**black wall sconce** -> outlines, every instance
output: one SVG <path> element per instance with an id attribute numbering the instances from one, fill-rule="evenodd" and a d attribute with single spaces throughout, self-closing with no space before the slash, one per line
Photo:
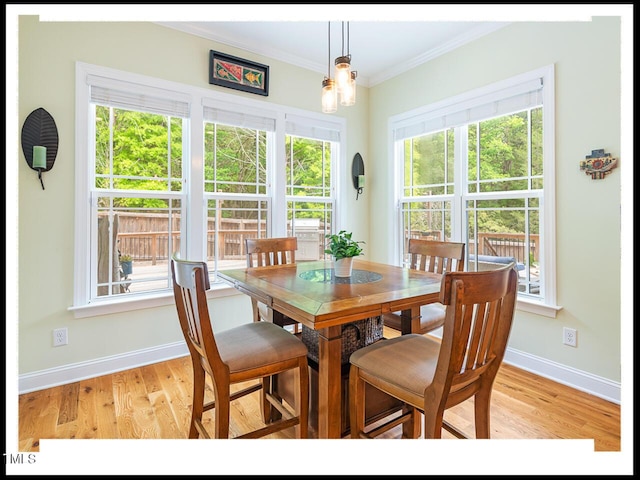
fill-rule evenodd
<path id="1" fill-rule="evenodd" d="M 365 179 L 364 174 L 364 165 L 363 160 L 360 154 L 356 153 L 353 159 L 352 164 L 352 175 L 354 187 L 357 192 L 356 200 L 358 199 L 359 195 L 363 193 L 364 183 Z"/>
<path id="2" fill-rule="evenodd" d="M 22 130 L 21 139 L 22 147 L 25 159 L 30 168 L 37 171 L 40 182 L 43 190 L 45 189 L 42 177 L 42 173 L 52 169 L 56 159 L 59 141 L 57 128 L 53 117 L 43 108 L 38 108 L 29 114 L 24 123 Z"/>

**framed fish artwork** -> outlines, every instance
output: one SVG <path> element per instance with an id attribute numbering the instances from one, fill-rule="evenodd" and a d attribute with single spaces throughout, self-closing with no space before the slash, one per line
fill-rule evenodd
<path id="1" fill-rule="evenodd" d="M 269 76 L 269 66 L 253 62 L 240 58 L 212 50 L 210 51 L 209 74 L 209 83 L 212 84 L 260 95 L 268 96 Z"/>

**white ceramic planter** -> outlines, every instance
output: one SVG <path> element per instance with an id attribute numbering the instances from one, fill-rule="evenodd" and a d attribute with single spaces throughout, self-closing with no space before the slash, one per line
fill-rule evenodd
<path id="1" fill-rule="evenodd" d="M 352 272 L 353 257 L 341 258 L 343 259 L 334 260 L 334 273 L 336 277 L 350 277 Z"/>

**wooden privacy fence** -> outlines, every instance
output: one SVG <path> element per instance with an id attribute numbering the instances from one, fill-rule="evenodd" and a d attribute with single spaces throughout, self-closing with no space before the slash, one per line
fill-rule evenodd
<path id="1" fill-rule="evenodd" d="M 159 260 L 167 260 L 171 256 L 168 232 L 124 232 L 117 235 L 120 253 L 131 255 L 134 261 L 150 261 L 153 266 Z M 219 230 L 217 234 L 220 250 L 219 254 L 221 259 L 244 259 L 244 238 L 256 238 L 259 234 L 254 230 Z M 215 254 L 215 244 L 216 232 L 210 229 L 207 233 L 207 256 L 212 258 Z M 173 250 L 177 252 L 180 248 L 180 232 L 171 233 Z M 265 236 L 267 232 L 263 231 L 260 236 Z"/>
<path id="2" fill-rule="evenodd" d="M 134 261 L 147 261 L 154 265 L 159 261 L 168 260 L 173 252 L 180 250 L 180 216 L 171 217 L 172 233 L 167 232 L 167 216 L 160 214 L 143 214 L 126 212 L 115 215 L 114 225 L 117 232 L 117 245 L 118 253 L 130 255 Z M 215 255 L 215 240 L 217 235 L 221 258 L 234 259 L 244 258 L 244 239 L 258 237 L 258 221 L 260 224 L 260 236 L 266 236 L 266 222 L 253 219 L 219 219 L 223 228 L 217 231 L 213 228 L 215 224 L 215 220 L 208 221 L 207 240 L 207 256 L 211 257 Z"/>
<path id="3" fill-rule="evenodd" d="M 165 231 L 163 232 L 126 232 L 118 233 L 118 248 L 121 253 L 130 255 L 134 261 L 150 261 L 154 266 L 158 260 L 166 260 L 170 257 L 172 252 L 169 252 L 169 233 Z M 173 248 L 174 251 L 179 251 L 180 245 L 180 235 L 178 231 L 171 233 Z"/>
<path id="4" fill-rule="evenodd" d="M 173 251 L 178 251 L 180 247 L 180 217 L 171 218 L 173 233 L 166 232 L 167 220 L 166 215 L 120 213 L 114 221 L 114 225 L 117 232 L 116 238 L 118 253 L 130 255 L 134 261 L 146 261 L 154 265 L 159 261 L 165 261 L 169 259 Z M 208 258 L 214 258 L 216 245 L 219 250 L 218 255 L 219 260 L 239 260 L 245 258 L 244 244 L 246 238 L 267 237 L 266 222 L 253 219 L 218 219 L 222 228 L 215 230 L 215 220 L 211 219 L 208 223 L 206 243 L 206 253 Z M 323 258 L 324 252 L 324 223 L 316 219 L 298 219 L 295 223 L 296 232 L 301 260 L 311 260 Z M 287 230 L 291 231 L 290 224 Z"/>

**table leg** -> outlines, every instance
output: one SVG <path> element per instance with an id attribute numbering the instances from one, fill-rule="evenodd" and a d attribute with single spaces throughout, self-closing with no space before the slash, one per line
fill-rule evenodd
<path id="1" fill-rule="evenodd" d="M 420 308 L 418 305 L 406 310 L 402 310 L 401 315 L 401 325 L 402 335 L 410 333 L 420 333 Z"/>
<path id="2" fill-rule="evenodd" d="M 341 437 L 341 404 L 342 395 L 341 388 L 342 384 L 341 369 L 342 327 L 339 325 L 319 330 L 318 346 L 319 350 L 318 393 L 318 437 L 322 439 Z"/>

